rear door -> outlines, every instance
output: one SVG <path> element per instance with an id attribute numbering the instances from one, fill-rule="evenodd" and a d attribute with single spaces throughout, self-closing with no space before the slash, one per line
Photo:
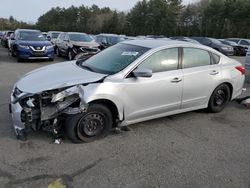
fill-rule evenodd
<path id="1" fill-rule="evenodd" d="M 201 49 L 195 48 L 183 48 L 183 58 L 182 62 L 183 76 L 183 90 L 182 107 L 183 109 L 195 107 L 205 105 L 208 101 L 212 92 L 215 88 L 217 83 L 221 76 L 221 72 L 220 65 L 215 63 L 219 63 L 219 56 L 215 55 L 213 56 L 217 56 L 216 62 L 210 52 Z"/>

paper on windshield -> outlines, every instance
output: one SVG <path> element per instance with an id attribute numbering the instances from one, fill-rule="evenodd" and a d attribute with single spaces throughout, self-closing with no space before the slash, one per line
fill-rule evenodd
<path id="1" fill-rule="evenodd" d="M 134 52 L 126 51 L 124 52 L 120 55 L 127 56 L 136 56 L 140 53 L 138 52 Z"/>

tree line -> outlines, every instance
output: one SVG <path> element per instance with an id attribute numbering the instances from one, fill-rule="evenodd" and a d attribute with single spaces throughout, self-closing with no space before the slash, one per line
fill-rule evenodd
<path id="1" fill-rule="evenodd" d="M 96 5 L 90 7 L 82 5 L 78 7 L 72 6 L 68 8 L 63 8 L 57 7 L 53 8 L 38 18 L 37 24 L 29 24 L 17 21 L 12 17 L 8 20 L 8 24 L 3 24 L 0 18 L 0 29 L 31 28 L 36 28 L 45 31 L 53 30 L 66 31 L 75 31 L 95 34 L 102 33 L 112 33 L 130 35 L 134 36 L 141 35 L 154 35 L 175 36 L 207 36 L 219 38 L 234 37 L 250 38 L 250 30 L 249 26 L 250 20 L 250 0 L 202 0 L 185 6 L 182 4 L 182 0 L 142 0 L 137 2 L 135 6 L 128 12 L 123 12 L 112 10 L 108 7 L 100 8 Z"/>

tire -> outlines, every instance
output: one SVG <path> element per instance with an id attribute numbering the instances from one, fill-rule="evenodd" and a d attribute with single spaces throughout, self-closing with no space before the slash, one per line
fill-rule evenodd
<path id="1" fill-rule="evenodd" d="M 74 54 L 72 50 L 70 48 L 68 51 L 68 60 L 71 60 L 69 61 L 74 60 Z"/>
<path id="2" fill-rule="evenodd" d="M 225 84 L 222 84 L 216 88 L 212 94 L 209 101 L 208 107 L 208 111 L 212 113 L 217 113 L 222 111 L 228 103 L 230 101 L 230 97 L 231 95 L 229 86 Z"/>
<path id="3" fill-rule="evenodd" d="M 90 142 L 106 137 L 109 133 L 112 127 L 113 122 L 112 121 L 112 115 L 110 111 L 106 106 L 99 104 L 93 104 L 88 107 L 88 108 L 87 112 L 79 114 L 69 116 L 66 120 L 65 127 L 67 136 L 73 143 Z"/>
<path id="4" fill-rule="evenodd" d="M 61 57 L 61 54 L 58 47 L 56 47 L 56 55 L 59 57 Z"/>

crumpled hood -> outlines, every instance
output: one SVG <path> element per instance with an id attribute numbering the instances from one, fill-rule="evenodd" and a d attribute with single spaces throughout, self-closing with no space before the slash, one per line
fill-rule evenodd
<path id="1" fill-rule="evenodd" d="M 93 72 L 87 70 L 80 67 L 76 65 L 76 61 L 72 61 L 68 62 L 58 63 L 40 68 L 28 73 L 21 78 L 16 84 L 17 88 L 22 91 L 28 93 L 37 93 L 48 90 L 56 89 L 79 84 L 84 84 L 97 81 L 100 80 L 106 76 L 106 75 Z"/>
<path id="2" fill-rule="evenodd" d="M 39 46 L 50 46 L 53 44 L 49 41 L 21 41 L 21 40 L 17 42 L 19 45 L 32 46 L 36 46 L 34 47 Z"/>
<path id="3" fill-rule="evenodd" d="M 100 45 L 97 43 L 93 40 L 94 41 L 88 42 L 83 42 L 71 41 L 72 44 L 76 46 L 85 47 L 96 48 Z"/>

